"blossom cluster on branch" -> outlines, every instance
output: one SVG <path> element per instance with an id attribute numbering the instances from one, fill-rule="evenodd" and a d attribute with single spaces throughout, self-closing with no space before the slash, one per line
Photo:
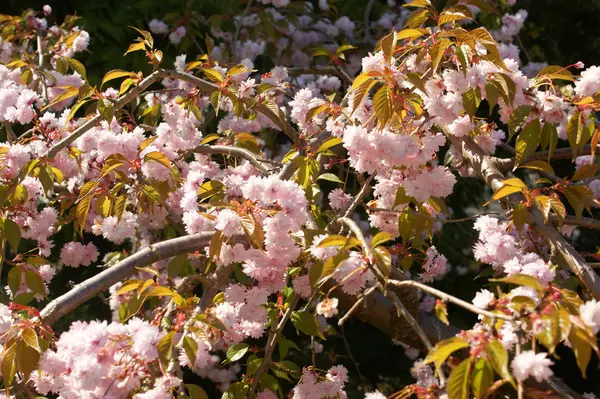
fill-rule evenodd
<path id="1" fill-rule="evenodd" d="M 231 32 L 193 12 L 184 18 L 152 19 L 126 51 L 148 58 L 148 71 L 109 70 L 98 85 L 88 81 L 84 54 L 92 38 L 69 16 L 62 24 L 48 26 L 49 6 L 17 16 L 0 15 L 0 119 L 7 140 L 0 144 L 0 265 L 10 303 L 0 306 L 1 373 L 7 395 L 57 395 L 62 398 L 207 398 L 204 388 L 184 381 L 185 368 L 211 382 L 227 398 L 345 398 L 350 373 L 342 364 L 319 370 L 314 359 L 333 330 L 354 315 L 404 341 L 409 356 L 417 358 L 417 346 L 426 350 L 412 370 L 417 383 L 398 388 L 391 398 L 454 398 L 534 395 L 537 384 L 552 378 L 558 345 L 570 348 L 584 377 L 593 354 L 599 355 L 596 334 L 600 328 L 600 278 L 568 237 L 574 225 L 599 228 L 592 214 L 600 199 L 595 154 L 600 137 L 594 117 L 600 105 L 600 68 L 576 63 L 567 67 L 521 63 L 517 38 L 528 14 L 512 1 L 458 0 L 442 9 L 426 0 L 390 1 L 378 21 L 370 21 L 371 0 L 363 22 L 334 14 L 328 1 L 249 0 L 242 14 L 233 17 Z M 433 286 L 452 270 L 447 258 L 433 245 L 444 224 L 472 220 L 479 237 L 472 255 L 488 271 L 490 289 L 481 290 L 470 302 Z M 490 201 L 499 201 L 505 215 L 455 219 L 445 202 L 460 179 L 477 177 L 492 190 Z M 55 334 L 50 324 L 107 290 L 113 321 L 76 321 L 63 334 Z M 102 264 L 105 270 L 60 294 L 49 291 L 56 274 Z M 201 53 L 193 59 L 181 53 L 170 70 L 158 45 L 164 35 L 174 49 L 194 41 Z M 448 303 L 479 315 L 473 328 L 456 332 L 450 328 Z M 550 162 L 564 150 L 577 166 L 572 176 L 557 176 Z M 313 362 L 297 365 L 287 355 L 309 336 Z M 422 320 L 429 317 L 448 327 L 451 337 L 434 343 Z M 491 31 L 477 24 L 480 15 L 496 17 L 502 24 Z M 512 158 L 495 157 L 498 148 L 508 149 Z M 386 397 L 376 390 L 364 394 L 370 399 Z M 206 45 L 196 43 L 202 25 Z"/>

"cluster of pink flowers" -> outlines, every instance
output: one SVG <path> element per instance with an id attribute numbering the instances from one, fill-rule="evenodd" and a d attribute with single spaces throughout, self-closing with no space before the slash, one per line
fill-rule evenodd
<path id="1" fill-rule="evenodd" d="M 56 350 L 49 350 L 44 353 L 40 362 L 40 371 L 32 375 L 37 391 L 45 395 L 51 392 L 58 394 L 65 399 L 87 397 L 121 397 L 135 392 L 141 387 L 142 381 L 153 378 L 152 368 L 158 363 L 158 352 L 157 345 L 164 334 L 156 327 L 143 320 L 134 318 L 126 324 L 99 322 L 74 322 L 67 332 L 63 333 L 56 343 Z M 178 378 L 166 376 L 167 380 L 157 381 L 155 389 L 161 388 L 165 394 L 174 386 L 178 385 Z"/>
<path id="2" fill-rule="evenodd" d="M 516 355 L 511 364 L 512 371 L 516 379 L 522 382 L 532 376 L 536 381 L 541 382 L 546 380 L 554 374 L 550 367 L 554 363 L 549 359 L 547 357 L 547 353 L 539 352 L 541 353 L 535 353 L 534 351 L 529 350 Z"/>
<path id="3" fill-rule="evenodd" d="M 518 235 L 516 229 L 509 230 L 508 223 L 504 222 L 499 222 L 498 219 L 488 216 L 481 216 L 475 223 L 474 227 L 479 233 L 479 240 L 475 245 L 473 250 L 475 258 L 481 262 L 491 264 L 495 269 L 503 272 L 508 275 L 521 274 L 529 275 L 538 278 L 543 285 L 554 280 L 556 274 L 544 260 L 535 252 L 526 252 L 527 245 L 526 238 L 522 239 Z"/>
<path id="4" fill-rule="evenodd" d="M 93 263 L 98 259 L 99 253 L 96 247 L 93 243 L 84 244 L 77 242 L 70 242 L 65 244 L 61 250 L 60 257 L 63 264 L 71 267 L 88 266 Z"/>
<path id="5" fill-rule="evenodd" d="M 308 369 L 304 369 L 302 375 L 300 383 L 293 389 L 293 399 L 320 399 L 329 397 L 333 398 L 337 397 L 341 399 L 345 399 L 347 396 L 344 390 L 345 383 L 348 382 L 348 372 L 345 367 L 338 365 L 330 368 L 324 378 L 314 371 Z"/>
<path id="6" fill-rule="evenodd" d="M 427 249 L 425 261 L 422 266 L 424 272 L 419 275 L 421 279 L 425 282 L 433 282 L 434 279 L 439 278 L 443 276 L 447 273 L 448 269 L 448 263 L 446 257 L 438 252 L 434 245 Z"/>
<path id="7" fill-rule="evenodd" d="M 237 343 L 242 341 L 248 337 L 259 338 L 263 334 L 267 317 L 267 311 L 262 305 L 266 303 L 270 292 L 265 289 L 257 287 L 247 289 L 240 285 L 232 285 L 224 290 L 225 296 L 225 301 L 217 305 L 215 309 L 215 314 L 223 323 L 227 330 L 223 338 L 228 343 Z"/>

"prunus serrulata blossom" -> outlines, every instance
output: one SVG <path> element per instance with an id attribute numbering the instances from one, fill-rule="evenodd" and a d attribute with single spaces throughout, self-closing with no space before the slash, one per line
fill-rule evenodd
<path id="1" fill-rule="evenodd" d="M 595 157 L 600 138 L 594 115 L 600 108 L 600 68 L 577 62 L 565 67 L 521 62 L 517 38 L 529 15 L 514 1 L 459 0 L 441 6 L 422 0 L 399 4 L 390 0 L 380 18 L 370 21 L 371 0 L 363 21 L 329 16 L 330 2 L 247 1 L 244 11 L 222 26 L 191 12 L 183 18 L 155 18 L 130 32 L 138 37 L 124 51 L 148 59 L 144 71 L 109 70 L 96 85 L 88 79 L 84 55 L 93 38 L 71 17 L 49 27 L 50 6 L 18 16 L 0 15 L 0 118 L 6 140 L 0 144 L 0 260 L 8 303 L 0 305 L 1 372 L 7 397 L 114 398 L 206 398 L 204 387 L 186 382 L 186 371 L 210 381 L 228 398 L 345 399 L 351 371 L 339 363 L 322 370 L 314 362 L 332 333 L 354 317 L 383 330 L 406 349 L 415 383 L 387 392 L 366 390 L 364 398 L 435 398 L 534 397 L 544 382 L 548 391 L 560 381 L 553 372 L 559 345 L 572 352 L 582 376 L 590 375 L 590 358 L 599 354 L 596 335 L 600 327 L 600 277 L 581 252 L 570 237 L 574 228 L 600 229 L 593 210 L 600 205 L 599 166 Z M 471 222 L 478 238 L 469 255 L 480 266 L 489 286 L 468 300 L 434 287 L 450 273 L 467 274 L 466 266 L 452 266 L 435 239 L 445 223 Z M 486 184 L 495 210 L 457 219 L 445 200 L 469 177 Z M 61 334 L 51 328 L 62 317 L 106 291 L 113 320 L 76 320 Z M 60 293 L 50 289 L 55 276 L 102 265 L 104 269 Z M 456 306 L 478 316 L 475 324 L 462 331 L 449 323 Z M 308 339 L 312 362 L 297 365 L 287 357 Z M 572 160 L 574 173 L 560 174 L 552 167 L 556 159 Z M 201 52 L 196 56 L 178 52 L 185 42 L 194 42 Z M 501 26 L 490 30 L 483 26 L 488 15 L 498 16 Z M 163 51 L 176 52 L 174 65 L 167 65 Z M 201 24 L 206 38 L 197 42 Z"/>

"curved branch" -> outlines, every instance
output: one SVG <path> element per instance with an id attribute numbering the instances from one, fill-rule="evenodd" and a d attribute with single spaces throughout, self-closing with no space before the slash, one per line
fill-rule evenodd
<path id="1" fill-rule="evenodd" d="M 591 267 L 587 264 L 585 260 L 561 234 L 551 225 L 545 223 L 544 218 L 540 211 L 534 208 L 529 211 L 530 223 L 537 233 L 545 239 L 547 243 L 559 253 L 569 268 L 578 278 L 581 282 L 592 294 L 596 299 L 600 299 L 600 278 Z M 470 139 L 464 140 L 460 142 L 455 138 L 450 135 L 447 135 L 456 147 L 461 149 L 463 158 L 469 163 L 475 172 L 481 176 L 489 187 L 495 192 L 503 186 L 505 178 L 498 168 L 494 161 L 495 158 L 485 155 L 481 149 Z M 518 194 L 514 194 L 513 196 L 504 198 L 507 204 L 511 205 L 515 205 L 522 199 L 522 195 Z"/>
<path id="2" fill-rule="evenodd" d="M 41 156 L 44 157 L 53 158 L 60 151 L 68 146 L 89 130 L 99 124 L 104 119 L 101 115 L 97 114 L 76 129 L 69 135 L 61 140 L 44 154 Z M 113 108 L 116 110 L 123 108 L 127 104 L 138 96 L 155 82 L 164 77 L 164 71 L 158 70 L 152 73 L 145 78 L 136 86 L 128 92 L 116 100 Z"/>
<path id="3" fill-rule="evenodd" d="M 288 74 L 292 76 L 305 75 L 335 75 L 343 79 L 345 83 L 352 84 L 353 80 L 346 72 L 341 69 L 334 66 L 323 66 L 319 67 L 314 67 L 310 68 L 298 67 L 288 68 Z"/>
<path id="4" fill-rule="evenodd" d="M 146 77 L 136 86 L 115 101 L 114 106 L 115 110 L 121 109 L 147 89 L 154 83 L 163 78 L 170 78 L 185 81 L 192 84 L 204 92 L 212 92 L 216 90 L 220 90 L 219 86 L 190 74 L 170 70 L 158 69 Z M 46 152 L 43 157 L 53 158 L 60 151 L 68 146 L 78 138 L 102 121 L 103 117 L 99 114 L 97 114 L 60 141 Z M 278 126 L 295 144 L 299 144 L 299 133 L 280 115 L 278 115 L 266 105 L 262 103 L 256 103 L 254 107 Z"/>
<path id="5" fill-rule="evenodd" d="M 106 290 L 114 284 L 127 278 L 133 274 L 137 267 L 144 267 L 160 260 L 165 259 L 181 254 L 192 252 L 203 248 L 208 245 L 213 234 L 204 232 L 187 236 L 175 238 L 151 245 L 130 256 L 113 266 L 77 285 L 68 292 L 50 302 L 41 312 L 40 316 L 46 324 L 50 325 L 77 307 Z"/>
<path id="6" fill-rule="evenodd" d="M 370 18 L 371 10 L 375 1 L 373 0 L 369 0 L 365 8 L 364 17 L 364 37 L 366 42 L 368 43 L 372 42 L 372 38 L 370 30 Z"/>
<path id="7" fill-rule="evenodd" d="M 190 152 L 204 154 L 222 154 L 242 158 L 247 160 L 257 169 L 262 173 L 267 173 L 271 171 L 271 169 L 264 165 L 269 162 L 271 162 L 258 157 L 253 153 L 243 148 L 231 146 L 219 145 L 202 145 L 190 151 Z"/>
<path id="8" fill-rule="evenodd" d="M 566 225 L 571 225 L 596 230 L 600 230 L 600 221 L 592 218 L 582 217 L 578 219 L 573 216 L 566 216 L 563 222 Z"/>
<path id="9" fill-rule="evenodd" d="M 284 116 L 280 114 L 281 111 L 277 107 L 278 114 L 265 104 L 256 102 L 253 106 L 256 110 L 268 118 L 282 130 L 295 144 L 299 144 L 300 142 L 299 138 L 300 136 L 296 129 L 286 121 Z M 194 85 L 204 92 L 211 92 L 220 90 L 219 86 L 190 74 L 169 70 L 161 70 L 164 77 L 185 81 Z"/>
<path id="10" fill-rule="evenodd" d="M 250 397 L 255 397 L 255 393 L 259 383 L 261 375 L 268 370 L 271 365 L 272 356 L 275 348 L 278 342 L 278 340 L 285 326 L 299 302 L 299 295 L 295 295 L 290 304 L 287 310 L 275 328 L 271 330 L 267 340 L 267 345 L 265 348 L 265 355 L 256 373 L 253 378 L 253 382 L 250 391 Z"/>
<path id="11" fill-rule="evenodd" d="M 492 319 L 496 318 L 510 321 L 515 319 L 511 316 L 498 313 L 494 313 L 477 307 L 467 302 L 434 288 L 413 280 L 398 281 L 396 280 L 388 280 L 389 284 L 396 287 L 405 287 L 403 286 L 415 287 L 421 290 L 439 298 L 445 301 L 450 302 L 463 308 L 473 313 L 479 314 Z"/>

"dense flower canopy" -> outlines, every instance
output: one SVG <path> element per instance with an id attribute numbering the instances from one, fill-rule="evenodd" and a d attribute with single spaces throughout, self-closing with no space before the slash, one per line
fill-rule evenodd
<path id="1" fill-rule="evenodd" d="M 576 62 L 566 67 L 521 62 L 516 39 L 528 16 L 515 1 L 458 0 L 442 8 L 426 0 L 388 1 L 387 10 L 377 21 L 369 21 L 370 0 L 364 22 L 330 14 L 330 1 L 249 0 L 242 14 L 232 17 L 232 30 L 194 14 L 153 20 L 131 32 L 138 36 L 125 53 L 147 57 L 146 71 L 109 70 L 95 86 L 86 77 L 85 52 L 93 38 L 71 17 L 49 27 L 50 6 L 18 16 L 0 15 L 0 118 L 6 138 L 0 145 L 1 258 L 9 303 L 0 306 L 1 371 L 7 396 L 49 395 L 64 398 L 205 398 L 205 387 L 187 381 L 188 371 L 210 382 L 228 398 L 345 398 L 351 371 L 339 363 L 320 370 L 315 361 L 329 335 L 354 315 L 393 336 L 415 362 L 411 373 L 416 382 L 387 392 L 364 392 L 364 398 L 399 398 L 536 397 L 540 384 L 553 381 L 557 347 L 569 347 L 583 376 L 590 375 L 592 352 L 599 354 L 596 336 L 600 327 L 600 278 L 569 237 L 576 226 L 600 229 L 591 209 L 600 204 L 600 167 L 594 158 L 600 137 L 594 118 L 600 104 L 600 68 Z M 468 302 L 433 287 L 454 269 L 435 240 L 443 224 L 473 220 L 478 239 L 470 254 L 490 284 Z M 445 203 L 462 179 L 477 178 L 490 187 L 493 210 L 460 220 Z M 50 328 L 58 319 L 107 290 L 112 321 L 75 321 L 59 335 Z M 76 269 L 101 265 L 105 269 L 59 295 L 50 290 L 52 279 Z M 478 315 L 476 323 L 463 331 L 450 326 L 448 303 Z M 167 52 L 193 41 L 201 51 L 197 58 L 178 53 L 171 69 L 158 42 L 168 42 Z M 286 356 L 308 338 L 313 363 L 296 364 Z M 575 173 L 559 177 L 551 164 L 557 159 L 572 159 Z M 486 15 L 502 21 L 499 29 L 485 29 Z M 464 275 L 467 268 L 457 266 L 453 272 Z M 296 334 L 287 334 L 287 324 L 295 326 Z"/>

